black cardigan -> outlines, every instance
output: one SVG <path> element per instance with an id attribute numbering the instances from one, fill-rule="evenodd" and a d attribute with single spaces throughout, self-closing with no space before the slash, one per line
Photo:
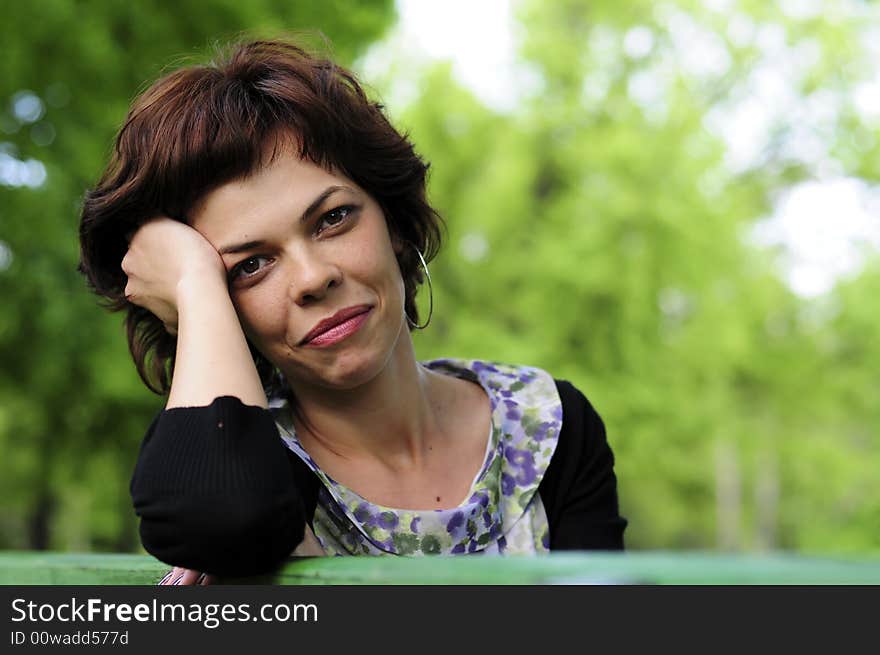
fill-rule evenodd
<path id="1" fill-rule="evenodd" d="M 238 398 L 224 396 L 205 407 L 176 408 L 160 412 L 152 422 L 143 441 L 130 485 L 135 511 L 141 519 L 140 536 L 146 551 L 168 564 L 221 575 L 247 575 L 270 571 L 283 561 L 303 539 L 305 523 L 312 524 L 320 482 L 316 475 L 283 444 L 270 411 L 242 404 Z M 613 452 L 608 445 L 602 420 L 584 396 L 569 382 L 556 380 L 563 408 L 563 422 L 556 449 L 538 489 L 548 517 L 551 550 L 621 550 L 627 521 L 619 515 Z"/>

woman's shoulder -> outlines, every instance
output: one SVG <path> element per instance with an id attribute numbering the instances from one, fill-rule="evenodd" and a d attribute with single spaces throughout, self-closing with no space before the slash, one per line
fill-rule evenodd
<path id="1" fill-rule="evenodd" d="M 536 445 L 550 459 L 547 473 L 553 485 L 560 477 L 567 478 L 597 458 L 610 456 L 604 423 L 585 393 L 568 379 L 555 377 L 551 372 L 535 366 L 474 359 L 444 358 L 422 362 L 430 369 L 478 382 L 486 390 L 491 402 L 494 424 L 502 433 L 513 435 L 512 445 L 537 451 Z"/>
<path id="2" fill-rule="evenodd" d="M 608 443 L 603 421 L 584 391 L 573 382 L 539 367 L 482 360 L 446 360 L 435 361 L 432 365 L 461 376 L 470 376 L 481 383 L 493 399 L 493 424 L 503 441 L 502 491 L 511 491 L 508 497 L 520 508 L 538 490 L 550 524 L 553 548 L 584 547 L 622 548 L 621 534 L 626 522 L 620 518 L 617 507 L 614 456 Z M 597 535 L 587 534 L 595 522 Z M 610 537 L 602 536 L 609 530 Z M 507 511 L 514 512 L 512 504 Z"/>
<path id="3" fill-rule="evenodd" d="M 581 420 L 585 418 L 598 419 L 598 415 L 585 394 L 569 380 L 557 377 L 551 372 L 537 366 L 488 360 L 456 358 L 441 358 L 422 362 L 422 364 L 433 370 L 478 382 L 489 392 L 503 401 L 507 400 L 523 405 L 545 406 L 555 404 L 559 405 L 560 419 L 565 415 L 569 418 L 577 417 Z"/>
<path id="4" fill-rule="evenodd" d="M 613 470 L 614 456 L 608 441 L 604 421 L 586 395 L 570 381 L 563 379 L 554 379 L 559 394 L 562 411 L 562 422 L 558 437 L 556 451 L 550 463 L 541 493 L 548 496 L 556 496 L 558 490 L 577 486 L 590 485 L 592 480 L 606 478 L 606 473 Z"/>
<path id="5" fill-rule="evenodd" d="M 489 398 L 491 410 L 493 442 L 499 444 L 505 454 L 505 461 L 511 466 L 524 468 L 511 476 L 532 483 L 540 480 L 556 450 L 559 437 L 563 427 L 564 404 L 570 402 L 563 399 L 563 394 L 568 398 L 570 385 L 557 382 L 550 373 L 539 367 L 482 360 L 444 359 L 424 363 L 431 369 L 474 381 L 481 385 Z"/>
<path id="6" fill-rule="evenodd" d="M 560 397 L 563 408 L 564 419 L 593 422 L 602 421 L 593 405 L 583 391 L 569 380 L 560 378 L 554 378 L 554 382 Z"/>
<path id="7" fill-rule="evenodd" d="M 509 399 L 527 403 L 530 399 L 543 403 L 558 400 L 558 394 L 555 388 L 554 379 L 550 373 L 538 367 L 528 365 L 507 363 L 488 360 L 456 358 L 442 358 L 422 362 L 422 364 L 432 370 L 477 382 L 483 386 L 491 396 L 498 396 L 501 400 Z"/>

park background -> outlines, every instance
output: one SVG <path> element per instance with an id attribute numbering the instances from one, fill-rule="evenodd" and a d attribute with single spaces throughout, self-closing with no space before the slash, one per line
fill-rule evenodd
<path id="1" fill-rule="evenodd" d="M 308 42 L 354 67 L 431 164 L 430 195 L 449 226 L 445 247 L 432 265 L 435 310 L 430 328 L 415 337 L 419 357 L 464 356 L 535 365 L 576 383 L 602 414 L 616 457 L 620 499 L 630 549 L 831 554 L 880 553 L 880 227 L 880 5 L 866 0 L 711 0 L 527 0 L 508 2 L 208 0 L 113 2 L 43 1 L 4 4 L 0 32 L 0 549 L 142 552 L 127 486 L 143 431 L 164 402 L 143 387 L 127 352 L 121 315 L 102 311 L 77 272 L 79 203 L 100 175 L 131 100 L 164 70 L 210 57 L 211 49 L 245 32 L 269 36 L 306 29 Z M 489 38 L 503 22 L 509 41 Z"/>

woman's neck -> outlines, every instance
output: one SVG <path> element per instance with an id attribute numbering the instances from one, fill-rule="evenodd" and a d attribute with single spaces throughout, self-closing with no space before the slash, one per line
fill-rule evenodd
<path id="1" fill-rule="evenodd" d="M 376 459 L 393 470 L 411 470 L 420 466 L 443 433 L 441 418 L 450 414 L 446 410 L 452 401 L 452 391 L 445 376 L 430 371 L 418 364 L 409 332 L 402 334 L 385 367 L 370 381 L 354 389 L 341 391 L 299 386 L 293 389 L 296 400 L 294 424 L 301 442 L 308 452 L 317 449 L 330 452 L 343 459 Z"/>

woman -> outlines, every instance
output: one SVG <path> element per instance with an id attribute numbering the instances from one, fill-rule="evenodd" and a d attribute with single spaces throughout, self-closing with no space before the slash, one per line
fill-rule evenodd
<path id="1" fill-rule="evenodd" d="M 168 395 L 167 405 L 148 428 L 130 486 L 145 549 L 175 567 L 163 584 L 208 584 L 216 574 L 250 574 L 269 570 L 290 554 L 386 554 L 531 553 L 565 549 L 621 549 L 626 521 L 619 516 L 613 462 L 600 418 L 577 389 L 539 369 L 464 360 L 416 361 L 410 330 L 423 327 L 414 300 L 440 242 L 440 220 L 424 196 L 427 166 L 364 93 L 352 74 L 285 41 L 254 41 L 237 46 L 219 64 L 181 69 L 159 80 L 135 102 L 117 138 L 113 158 L 98 186 L 86 196 L 81 220 L 82 270 L 96 292 L 127 311 L 128 340 L 138 371 L 151 390 Z"/>

